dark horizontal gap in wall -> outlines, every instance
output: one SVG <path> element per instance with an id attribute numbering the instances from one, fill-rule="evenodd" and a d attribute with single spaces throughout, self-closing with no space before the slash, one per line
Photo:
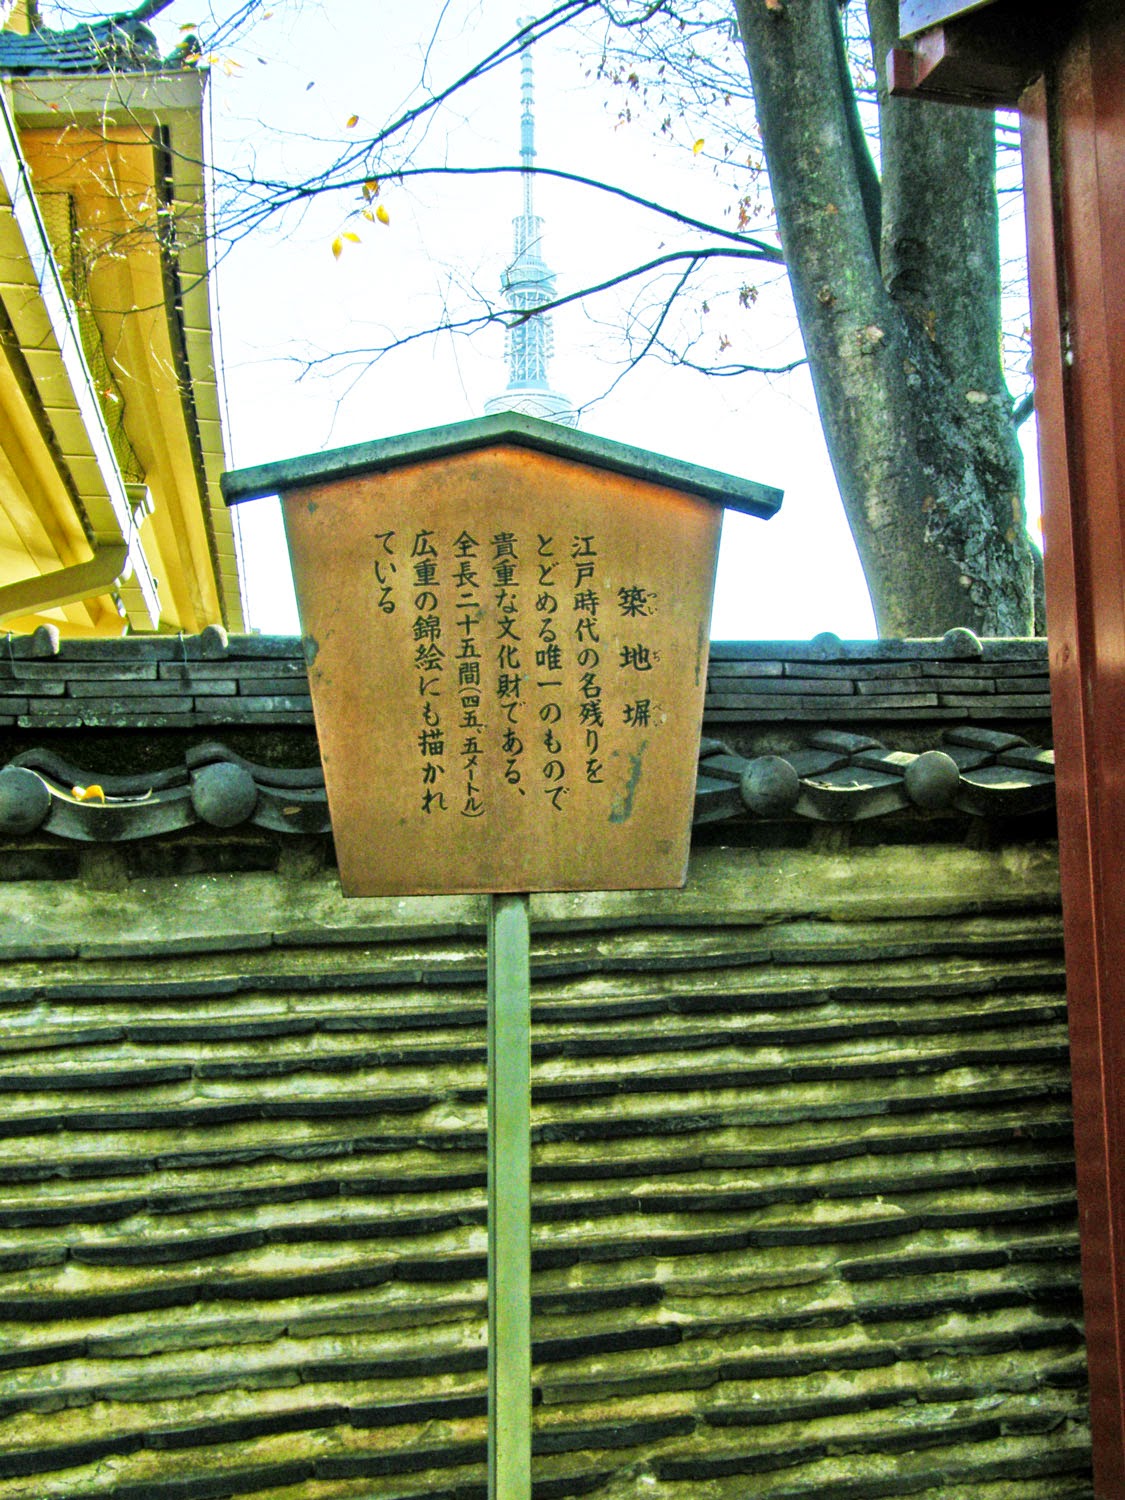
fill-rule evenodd
<path id="1" fill-rule="evenodd" d="M 487 1273 L 486 1256 L 470 1252 L 449 1252 L 428 1255 L 405 1255 L 324 1271 L 236 1276 L 216 1275 L 108 1292 L 61 1292 L 4 1297 L 0 1311 L 6 1322 L 44 1324 L 84 1318 L 105 1318 L 220 1302 L 266 1303 L 299 1297 L 347 1294 L 389 1284 L 441 1285 L 483 1280 Z M 1072 1198 L 1000 1210 L 991 1205 L 972 1210 L 930 1213 L 836 1225 L 804 1225 L 695 1234 L 675 1233 L 639 1235 L 623 1240 L 586 1241 L 565 1246 L 533 1248 L 532 1269 L 540 1272 L 593 1264 L 620 1263 L 643 1259 L 728 1255 L 762 1248 L 838 1246 L 895 1240 L 912 1233 L 1054 1224 L 1072 1228 L 1076 1216 Z M 1013 1287 L 935 1298 L 932 1303 L 980 1310 L 981 1298 L 999 1297 L 1001 1306 L 1037 1305 L 1052 1299 L 1053 1289 Z M 905 1299 L 892 1305 L 917 1317 L 928 1316 L 925 1299 Z M 800 1326 L 811 1317 L 815 1323 L 822 1313 L 802 1311 L 783 1317 L 777 1326 Z M 1075 1299 L 1076 1287 L 1067 1282 L 1056 1288 L 1068 1308 Z M 0 1354 L 0 1369 L 22 1359 L 22 1350 Z M 876 1317 L 874 1302 L 862 1309 L 865 1318 Z M 680 1338 L 679 1328 L 667 1328 L 659 1335 Z"/>
<path id="2" fill-rule="evenodd" d="M 684 1029 L 639 1035 L 636 1031 L 589 1037 L 532 1040 L 532 1060 L 537 1062 L 569 1058 L 634 1057 L 642 1048 L 646 1055 L 662 1055 L 734 1047 L 811 1046 L 888 1038 L 913 1039 L 1017 1030 L 1023 1035 L 1066 1022 L 1065 999 L 992 1009 L 950 1010 L 942 1014 L 913 1013 L 906 1018 L 885 1017 L 864 1021 L 851 1016 L 779 1026 L 749 1021 L 711 1030 Z M 219 1080 L 282 1077 L 297 1073 L 342 1074 L 376 1068 L 485 1065 L 485 1043 L 448 1043 L 441 1045 L 405 1045 L 320 1054 L 305 1049 L 277 1056 L 144 1064 L 110 1061 L 99 1067 L 27 1069 L 0 1072 L 0 1093 L 151 1087 L 197 1079 Z M 182 1027 L 182 1035 L 145 1036 L 142 1028 L 109 1028 L 50 1039 L 51 1053 L 65 1045 L 77 1057 L 83 1046 L 104 1046 L 120 1040 L 136 1045 L 239 1040 L 290 1040 L 344 1028 L 301 1023 L 285 1029 L 273 1022 L 256 1033 L 248 1025 L 241 1037 L 215 1036 L 218 1027 Z M 391 1030 L 381 1021 L 369 1027 L 358 1016 L 347 1029 L 354 1032 Z M 682 1008 L 668 1004 L 647 1008 L 643 1016 L 682 1014 Z M 407 1015 L 394 1030 L 400 1036 L 411 1028 Z"/>
<path id="3" fill-rule="evenodd" d="M 549 1364 L 535 1380 L 544 1401 L 554 1404 L 627 1398 L 676 1391 L 709 1389 L 727 1382 L 812 1378 L 819 1382 L 832 1372 L 867 1371 L 936 1360 L 999 1358 L 1030 1351 L 1079 1355 L 1084 1341 L 1079 1322 L 1038 1317 L 1027 1327 L 1011 1326 L 984 1334 L 938 1332 L 933 1335 L 884 1341 L 866 1337 L 861 1345 L 794 1349 L 764 1354 L 735 1355 L 716 1360 L 702 1360 L 671 1333 L 657 1344 L 630 1345 L 634 1348 L 664 1347 L 674 1360 L 669 1368 L 644 1367 L 637 1371 L 576 1381 L 550 1375 Z M 300 1364 L 301 1379 L 345 1380 L 418 1379 L 451 1373 L 483 1374 L 487 1360 L 484 1350 L 455 1351 L 452 1359 L 381 1361 L 339 1360 Z M 72 1388 L 64 1395 L 55 1387 L 0 1399 L 0 1418 L 23 1412 L 82 1406 L 98 1401 L 125 1400 L 131 1402 L 160 1399 L 150 1381 L 137 1380 Z M 246 1389 L 245 1372 L 235 1371 L 197 1380 L 198 1390 Z M 289 1363 L 271 1379 L 270 1372 L 256 1372 L 253 1384 L 261 1388 L 284 1381 L 293 1368 Z M 62 1352 L 71 1346 L 55 1346 L 62 1358 L 79 1358 L 81 1354 Z"/>
<path id="4" fill-rule="evenodd" d="M 626 1077 L 574 1079 L 533 1085 L 532 1104 L 653 1094 L 754 1090 L 807 1084 L 924 1077 L 947 1072 L 990 1067 L 1025 1068 L 1069 1063 L 1069 1047 L 1065 1040 L 1005 1047 L 949 1048 L 935 1054 L 887 1059 L 861 1056 L 823 1062 L 630 1074 Z M 40 1137 L 56 1133 L 211 1128 L 260 1120 L 296 1120 L 421 1113 L 446 1102 L 481 1105 L 487 1096 L 483 1086 L 440 1091 L 383 1091 L 354 1096 L 323 1098 L 283 1098 L 165 1105 L 131 1109 L 71 1109 L 64 1112 L 13 1114 L 0 1118 L 0 1138 Z"/>
<path id="5" fill-rule="evenodd" d="M 655 1158 L 533 1163 L 533 1181 L 543 1183 L 598 1181 L 751 1169 L 788 1168 L 933 1151 L 968 1151 L 1000 1146 L 1034 1150 L 1042 1145 L 1063 1145 L 1069 1158 L 1073 1132 L 1069 1119 L 1029 1120 L 1002 1126 L 871 1138 L 835 1139 L 813 1144 L 665 1155 Z M 0 1209 L 0 1229 L 60 1226 L 70 1223 L 114 1223 L 139 1214 L 178 1215 L 341 1198 L 345 1199 L 388 1194 L 482 1191 L 486 1186 L 486 1171 L 479 1169 L 311 1177 L 261 1186 L 143 1193 L 94 1199 L 74 1199 L 58 1204 L 32 1203 Z M 69 1174 L 58 1164 L 42 1163 L 42 1176 L 23 1180 L 36 1181 Z M 143 1162 L 133 1175 L 145 1175 L 151 1168 Z"/>
<path id="6" fill-rule="evenodd" d="M 1068 1107 L 1070 1099 L 1069 1078 L 1029 1079 L 1017 1084 L 879 1098 L 798 1105 L 740 1105 L 724 1111 L 663 1112 L 624 1120 L 612 1114 L 593 1119 L 532 1126 L 533 1145 L 573 1144 L 653 1138 L 686 1137 L 726 1131 L 735 1126 L 804 1125 L 829 1121 L 918 1118 L 920 1126 L 929 1114 L 967 1112 L 980 1115 L 992 1110 Z M 32 1162 L 14 1159 L 0 1162 L 0 1184 L 147 1175 L 157 1171 L 222 1169 L 274 1161 L 325 1161 L 418 1151 L 478 1153 L 487 1149 L 484 1130 L 458 1130 L 351 1136 L 288 1144 L 284 1142 L 151 1153 L 64 1157 Z M 350 1100 L 344 1115 L 370 1115 L 369 1103 Z"/>
<path id="7" fill-rule="evenodd" d="M 838 925 L 823 924 L 830 939 L 824 943 L 764 943 L 760 929 L 754 929 L 749 948 L 674 954 L 603 955 L 562 958 L 532 953 L 532 982 L 623 974 L 679 974 L 775 964 L 871 962 L 913 958 L 973 958 L 1062 954 L 1059 935 L 956 933 L 947 919 L 925 919 L 932 928 L 904 941 L 842 940 Z M 484 987 L 487 978 L 484 966 L 458 959 L 440 964 L 309 973 L 287 968 L 283 971 L 167 979 L 69 980 L 11 987 L 3 996 L 6 1005 L 36 1001 L 149 1003 L 156 1000 L 224 998 L 246 993 L 319 994 L 350 990 L 370 993 L 403 988 Z M 158 944 L 124 945 L 116 957 L 182 959 L 191 946 L 172 941 Z M 856 999 L 870 991 L 894 999 L 903 987 L 874 983 L 846 992 Z M 922 979 L 909 992 L 933 992 L 935 982 Z M 363 942 L 363 933 L 348 933 L 348 942 Z M 637 929 L 623 924 L 617 934 L 624 937 Z M 296 936 L 289 934 L 283 948 L 296 947 Z M 268 933 L 256 947 L 272 947 Z M 945 990 L 939 978 L 936 992 Z"/>
<path id="8" fill-rule="evenodd" d="M 998 1188 L 1015 1182 L 1028 1189 L 1074 1185 L 1074 1164 L 1070 1157 L 1042 1162 L 1000 1163 L 968 1170 L 918 1171 L 899 1179 L 876 1177 L 849 1183 L 819 1182 L 723 1192 L 687 1190 L 666 1195 L 645 1193 L 532 1205 L 532 1222 L 540 1225 L 617 1218 L 642 1220 L 647 1216 L 723 1215 L 725 1223 L 733 1223 L 733 1216 L 784 1206 L 823 1205 L 857 1199 L 896 1199 L 942 1191 Z M 485 1203 L 420 1214 L 393 1213 L 374 1218 L 343 1218 L 161 1238 L 150 1235 L 116 1242 L 35 1245 L 0 1252 L 0 1274 L 65 1262 L 101 1266 L 153 1266 L 212 1260 L 271 1246 L 334 1243 L 363 1243 L 384 1240 L 403 1241 L 486 1224 Z M 911 1233 L 922 1220 L 906 1212 L 890 1222 Z M 835 1225 L 831 1238 L 848 1239 L 854 1226 Z M 781 1227 L 764 1233 L 783 1237 L 791 1232 Z M 801 1229 L 797 1243 L 807 1242 L 810 1232 Z M 869 1231 L 860 1224 L 853 1231 L 864 1237 Z"/>
<path id="9" fill-rule="evenodd" d="M 1005 1443 L 1010 1450 L 1000 1456 L 946 1460 L 939 1470 L 917 1470 L 827 1483 L 821 1478 L 814 1489 L 788 1487 L 771 1493 L 795 1497 L 803 1493 L 838 1500 L 908 1495 L 935 1486 L 1011 1481 L 1090 1472 L 1087 1449 L 1064 1444 L 1047 1454 L 1010 1452 L 1011 1441 L 1058 1430 L 1066 1414 L 1049 1411 L 1024 1417 L 990 1417 L 914 1425 L 907 1431 L 841 1434 L 829 1440 L 757 1447 L 754 1451 L 708 1457 L 655 1454 L 648 1461 L 650 1472 L 659 1480 L 698 1483 L 739 1474 L 779 1473 L 845 1455 L 912 1454 L 944 1449 Z M 328 1455 L 213 1474 L 114 1485 L 114 1500 L 213 1500 L 285 1485 L 337 1479 L 385 1477 L 479 1465 L 485 1457 L 483 1443 L 476 1439 L 406 1451 Z M 568 1433 L 536 1433 L 532 1450 L 538 1454 L 629 1449 L 691 1434 L 693 1419 L 673 1417 L 632 1423 L 609 1424 Z M 552 1480 L 555 1495 L 567 1494 L 562 1477 Z"/>
<path id="10" fill-rule="evenodd" d="M 919 1426 L 901 1434 L 877 1433 L 868 1438 L 853 1436 L 830 1442 L 802 1444 L 760 1453 L 678 1459 L 656 1456 L 650 1468 L 659 1481 L 701 1483 L 725 1477 L 776 1472 L 832 1457 L 874 1455 L 880 1451 L 906 1453 L 978 1443 L 1010 1441 L 1012 1436 L 1001 1419 L 982 1419 L 975 1422 L 943 1423 L 929 1429 Z M 1051 1453 L 1020 1455 L 1010 1452 L 976 1462 L 961 1460 L 945 1463 L 927 1473 L 908 1473 L 889 1480 L 881 1473 L 870 1481 L 850 1479 L 840 1484 L 824 1483 L 804 1493 L 832 1500 L 878 1500 L 891 1496 L 916 1494 L 930 1488 L 941 1494 L 953 1487 L 1090 1472 L 1089 1448 L 1059 1445 Z M 770 1491 L 772 1500 L 800 1491 Z"/>
<path id="11" fill-rule="evenodd" d="M 652 1021 L 653 1017 L 731 1016 L 739 1025 L 712 1031 L 682 1033 L 687 1040 L 744 1036 L 760 1042 L 860 1036 L 930 1034 L 987 1027 L 992 1017 L 998 1025 L 1021 1024 L 1021 1018 L 1046 1024 L 1065 1013 L 1062 995 L 1066 977 L 1061 969 L 1035 976 L 982 974 L 967 980 L 936 984 L 921 980 L 910 985 L 830 985 L 744 994 L 677 994 L 600 1002 L 567 1001 L 533 1005 L 532 1021 L 539 1026 Z M 374 1034 L 484 1027 L 486 1014 L 483 1007 L 433 1007 L 420 1011 L 400 1008 L 391 1013 L 351 1012 L 309 1016 L 71 1026 L 64 1023 L 26 1036 L 11 1035 L 8 1056 L 128 1043 L 139 1046 L 283 1040 L 317 1035 Z M 905 999 L 920 1007 L 935 1001 L 943 1010 L 867 1020 L 855 1013 L 828 1019 L 819 1014 L 835 1004 L 891 1004 Z M 962 1002 L 1010 993 L 1024 994 L 1022 1002 L 993 1009 L 967 1008 Z M 592 1053 L 630 1048 L 629 1038 L 608 1036 L 577 1043 Z M 571 1039 L 539 1039 L 533 1044 L 536 1056 L 566 1055 Z M 779 1024 L 758 1018 L 788 1011 L 807 1011 L 809 1015 Z M 646 1043 L 675 1049 L 675 1036 L 645 1035 Z M 404 1057 L 424 1049 L 402 1048 Z"/>

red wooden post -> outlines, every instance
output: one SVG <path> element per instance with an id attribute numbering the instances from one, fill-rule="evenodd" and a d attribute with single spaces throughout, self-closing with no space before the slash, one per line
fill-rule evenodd
<path id="1" fill-rule="evenodd" d="M 1079 1199 L 1096 1495 L 1102 1500 L 1125 1497 L 1125 11 L 1118 0 L 1089 0 L 1073 7 L 1008 0 L 902 0 L 903 30 L 909 31 L 909 13 L 941 12 L 940 21 L 895 62 L 894 90 L 971 103 L 1014 103 L 1013 78 L 1019 83 L 1032 301 L 1032 336 L 1044 508 L 1046 582 Z"/>
<path id="2" fill-rule="evenodd" d="M 1114 0 L 1098 0 L 1047 75 L 1028 90 L 1022 102 L 1035 380 L 1043 478 L 1047 598 L 1082 1252 L 1096 1493 L 1105 1498 L 1125 1496 L 1125 885 L 1125 232 L 1125 16 Z"/>
<path id="3" fill-rule="evenodd" d="M 1096 1492 L 1104 1500 L 1125 1497 L 1125 12 L 1118 0 L 1087 0 L 1084 6 L 1014 5 L 1013 0 L 902 0 L 903 31 L 929 26 L 891 66 L 895 91 L 974 104 L 1021 104 L 1035 376 L 1043 483 L 1049 637 L 1074 1101 Z"/>

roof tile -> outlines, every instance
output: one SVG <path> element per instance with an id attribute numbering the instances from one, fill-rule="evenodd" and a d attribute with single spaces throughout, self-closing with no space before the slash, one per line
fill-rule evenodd
<path id="1" fill-rule="evenodd" d="M 153 33 L 143 24 L 127 18 L 80 25 L 64 32 L 40 27 L 25 35 L 5 30 L 0 31 L 0 74 L 15 75 L 73 73 L 98 73 L 118 71 L 155 71 L 167 65 L 161 58 Z M 182 66 L 178 59 L 171 65 Z"/>

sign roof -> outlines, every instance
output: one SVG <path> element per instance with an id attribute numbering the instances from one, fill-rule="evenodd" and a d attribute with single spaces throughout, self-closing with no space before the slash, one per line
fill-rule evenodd
<path id="1" fill-rule="evenodd" d="M 222 491 L 228 505 L 354 476 L 445 459 L 457 454 L 496 446 L 517 446 L 638 479 L 750 515 L 768 519 L 779 509 L 784 493 L 779 489 L 629 446 L 523 414 L 506 412 L 499 414 L 228 472 L 222 477 Z"/>

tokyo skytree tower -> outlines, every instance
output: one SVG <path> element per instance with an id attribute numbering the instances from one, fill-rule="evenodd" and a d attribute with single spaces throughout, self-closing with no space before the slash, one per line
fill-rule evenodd
<path id="1" fill-rule="evenodd" d="M 534 124 L 532 59 L 530 47 L 523 47 L 521 63 L 521 119 L 522 213 L 514 219 L 514 256 L 502 278 L 501 289 L 508 307 L 515 314 L 528 314 L 554 300 L 556 280 L 541 255 L 542 221 L 533 211 Z M 508 385 L 504 391 L 484 403 L 487 414 L 512 410 L 575 427 L 578 419 L 570 399 L 551 389 L 548 367 L 553 350 L 553 332 L 550 313 L 543 313 L 515 323 L 507 332 Z"/>

